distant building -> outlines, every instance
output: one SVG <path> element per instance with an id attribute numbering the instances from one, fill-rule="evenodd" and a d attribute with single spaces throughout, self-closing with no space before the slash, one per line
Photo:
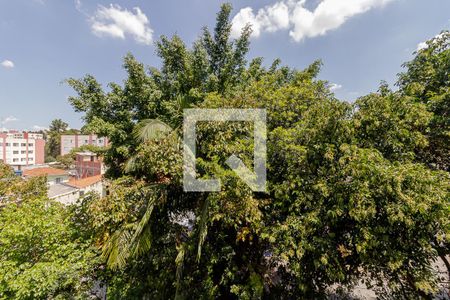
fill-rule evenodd
<path id="1" fill-rule="evenodd" d="M 44 164 L 45 158 L 45 141 L 42 134 L 29 132 L 10 131 L 0 133 L 0 160 L 11 166 L 16 170 L 21 170 L 23 167 L 33 165 Z"/>
<path id="2" fill-rule="evenodd" d="M 96 154 L 92 152 L 87 151 L 85 152 L 80 152 L 76 153 L 76 159 L 75 163 L 76 175 L 77 178 L 85 178 L 104 174 L 104 166 L 102 161 Z"/>
<path id="3" fill-rule="evenodd" d="M 99 137 L 96 135 L 90 134 L 92 135 L 81 135 L 75 134 L 73 135 L 61 135 L 61 149 L 60 151 L 61 155 L 69 154 L 71 150 L 85 145 L 92 145 L 100 147 L 104 147 L 108 146 L 108 139 L 105 137 Z"/>

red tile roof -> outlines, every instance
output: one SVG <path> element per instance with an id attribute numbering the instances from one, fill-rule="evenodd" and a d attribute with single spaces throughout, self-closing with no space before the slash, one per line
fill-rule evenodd
<path id="1" fill-rule="evenodd" d="M 81 179 L 76 180 L 78 179 L 69 180 L 68 184 L 75 187 L 80 188 L 84 188 L 88 186 L 92 185 L 101 181 L 102 179 L 102 175 L 97 175 L 95 176 L 89 177 Z"/>
<path id="2" fill-rule="evenodd" d="M 46 176 L 51 175 L 55 176 L 62 175 L 68 175 L 68 173 L 64 170 L 48 167 L 44 167 L 42 168 L 37 168 L 25 170 L 24 169 L 23 174 L 26 178 L 28 176 L 32 177 L 37 176 Z"/>

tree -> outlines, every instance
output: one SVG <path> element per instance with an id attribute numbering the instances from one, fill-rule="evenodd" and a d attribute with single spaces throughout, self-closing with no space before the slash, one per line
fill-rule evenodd
<path id="1" fill-rule="evenodd" d="M 402 94 L 412 97 L 418 102 L 422 103 L 431 114 L 431 119 L 426 128 L 422 130 L 427 139 L 427 146 L 417 151 L 417 159 L 434 169 L 438 169 L 450 171 L 450 78 L 450 32 L 447 30 L 440 33 L 440 34 L 426 42 L 426 47 L 417 51 L 413 60 L 404 64 L 405 72 L 399 74 L 399 79 L 397 83 Z M 435 246 L 449 273 L 450 273 L 450 263 L 446 256 L 450 251 L 450 246 L 448 242 L 438 241 L 434 239 Z"/>
<path id="2" fill-rule="evenodd" d="M 76 160 L 77 152 L 82 152 L 87 151 L 95 153 L 100 156 L 101 155 L 105 152 L 104 148 L 94 145 L 87 145 L 89 144 L 74 148 L 67 154 L 62 156 L 60 155 L 57 156 L 56 159 L 60 166 L 64 169 L 69 169 L 73 167 Z"/>
<path id="3" fill-rule="evenodd" d="M 419 159 L 435 169 L 450 170 L 450 145 L 449 141 L 450 137 L 450 43 L 450 31 L 443 31 L 442 33 L 427 42 L 425 48 L 418 50 L 413 60 L 402 65 L 407 70 L 403 73 L 399 74 L 398 86 L 403 94 L 413 97 L 419 102 L 423 103 L 432 114 L 432 118 L 428 128 L 423 132 L 427 135 L 429 143 L 428 147 L 419 152 Z"/>
<path id="4" fill-rule="evenodd" d="M 68 126 L 68 124 L 60 119 L 54 119 L 51 123 L 49 127 L 49 131 L 52 132 L 62 133 L 63 132 L 67 130 Z"/>
<path id="5" fill-rule="evenodd" d="M 98 255 L 85 228 L 76 226 L 70 209 L 64 207 L 60 204 L 47 199 L 46 178 L 34 178 L 25 181 L 16 176 L 3 175 L 0 178 L 0 182 L 9 181 L 7 186 L 0 185 L 0 198 L 5 200 L 0 207 L 0 270 L 0 299 L 50 299 L 85 298 L 91 293 L 93 284 L 99 273 L 96 269 L 99 265 Z M 0 163 L 2 170 L 4 165 Z"/>
<path id="6" fill-rule="evenodd" d="M 115 177 L 120 176 L 122 167 L 138 145 L 130 134 L 138 122 L 147 119 L 158 119 L 175 128 L 181 124 L 183 108 L 187 108 L 194 105 L 203 99 L 207 93 L 213 92 L 226 93 L 232 90 L 242 80 L 246 62 L 245 55 L 248 50 L 250 31 L 249 27 L 244 28 L 241 38 L 233 41 L 229 40 L 231 28 L 229 20 L 231 5 L 225 4 L 217 16 L 217 25 L 214 32 L 214 37 L 205 27 L 202 38 L 195 43 L 192 50 L 187 49 L 183 41 L 177 35 L 170 39 L 164 36 L 156 45 L 158 55 L 163 63 L 162 69 L 151 68 L 147 75 L 144 65 L 139 63 L 130 53 L 124 58 L 124 68 L 128 75 L 123 87 L 111 82 L 109 92 L 104 92 L 101 86 L 94 77 L 89 75 L 81 79 L 70 78 L 66 81 L 78 93 L 78 97 L 69 97 L 69 101 L 77 112 L 83 112 L 86 125 L 85 130 L 95 132 L 102 136 L 107 136 L 112 146 L 105 156 L 105 161 L 109 166 L 108 173 Z"/>
<path id="7" fill-rule="evenodd" d="M 108 196 L 92 201 L 87 210 L 87 218 L 91 220 L 99 246 L 110 269 L 108 296 L 120 298 L 223 298 L 231 299 L 298 298 L 316 299 L 326 296 L 327 288 L 334 284 L 351 285 L 360 277 L 380 287 L 387 281 L 391 295 L 408 298 L 429 297 L 437 290 L 436 275 L 430 264 L 438 258 L 437 251 L 449 238 L 448 203 L 449 173 L 431 170 L 417 162 L 416 155 L 429 144 L 424 130 L 432 117 L 426 106 L 410 96 L 381 87 L 379 91 L 350 104 L 335 99 L 326 82 L 317 79 L 321 64 L 318 60 L 302 71 L 279 66 L 279 60 L 266 69 L 259 57 L 246 64 L 250 28 L 245 28 L 239 40 L 230 40 L 230 5 L 223 5 L 217 16 L 214 34 L 205 29 L 201 38 L 189 50 L 179 37 L 163 38 L 156 45 L 163 64 L 160 69 L 150 68 L 150 73 L 129 54 L 123 59 L 127 77 L 123 87 L 112 82 L 107 93 L 92 76 L 67 80 L 78 95 L 69 99 L 75 110 L 82 113 L 88 129 L 109 138 L 111 145 L 106 154 L 111 184 Z M 182 149 L 181 132 L 182 110 L 189 107 L 208 108 L 266 108 L 268 117 L 268 193 L 253 193 L 223 162 L 232 154 L 238 155 L 246 165 L 252 165 L 252 124 L 201 123 L 198 127 L 197 172 L 203 178 L 219 177 L 224 189 L 216 193 L 185 193 L 182 184 Z"/>
<path id="8" fill-rule="evenodd" d="M 54 119 L 51 123 L 49 127 L 48 138 L 46 146 L 46 157 L 47 161 L 53 161 L 59 154 L 60 156 L 61 148 L 61 134 L 67 130 L 68 126 L 68 124 L 64 122 L 60 119 Z"/>

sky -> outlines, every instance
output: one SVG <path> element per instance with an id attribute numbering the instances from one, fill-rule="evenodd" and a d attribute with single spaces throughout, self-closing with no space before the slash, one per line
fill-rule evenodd
<path id="1" fill-rule="evenodd" d="M 209 0 L 98 1 L 76 0 L 0 0 L 0 129 L 22 129 L 35 130 L 46 128 L 53 119 L 60 118 L 69 123 L 70 128 L 80 128 L 83 124 L 81 114 L 74 112 L 66 98 L 76 93 L 63 81 L 69 77 L 79 78 L 87 74 L 94 75 L 105 87 L 108 82 L 122 83 L 125 78 L 125 73 L 122 68 L 122 59 L 129 51 L 148 66 L 159 66 L 160 62 L 155 53 L 154 43 L 163 35 L 170 36 L 177 33 L 189 46 L 197 39 L 203 26 L 214 27 L 216 14 L 223 1 Z M 321 59 L 324 65 L 318 78 L 329 81 L 337 98 L 352 102 L 358 97 L 377 90 L 382 79 L 393 85 L 397 74 L 402 71 L 401 64 L 413 58 L 413 52 L 419 47 L 423 47 L 423 42 L 450 28 L 450 0 L 238 0 L 229 2 L 233 5 L 232 18 L 233 22 L 232 35 L 236 36 L 245 24 L 250 23 L 253 28 L 249 58 L 263 57 L 265 64 L 270 65 L 274 59 L 280 58 L 283 65 L 303 69 L 317 59 Z"/>

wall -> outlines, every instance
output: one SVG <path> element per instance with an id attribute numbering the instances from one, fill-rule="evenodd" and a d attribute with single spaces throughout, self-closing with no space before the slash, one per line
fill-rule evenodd
<path id="1" fill-rule="evenodd" d="M 24 166 L 39 164 L 43 164 L 45 160 L 45 141 L 42 139 L 38 139 L 30 138 L 26 132 L 24 133 L 0 133 L 0 159 L 6 163 L 16 168 Z"/>
<path id="2" fill-rule="evenodd" d="M 66 205 L 70 205 L 76 203 L 80 196 L 80 192 L 78 189 L 77 191 L 58 196 L 53 198 L 54 200 Z"/>
<path id="3" fill-rule="evenodd" d="M 41 139 L 36 139 L 35 142 L 36 142 L 35 153 L 35 164 L 44 164 L 45 162 L 45 144 L 46 144 L 45 140 Z"/>
<path id="4" fill-rule="evenodd" d="M 101 147 L 106 147 L 109 143 L 107 137 L 100 137 L 90 134 L 92 135 L 61 135 L 61 147 L 60 151 L 61 155 L 69 154 L 72 149 L 80 147 L 84 145 L 93 145 Z"/>
<path id="5" fill-rule="evenodd" d="M 94 184 L 81 189 L 79 190 L 81 191 L 80 196 L 83 194 L 83 195 L 89 192 L 95 192 L 101 196 L 105 196 L 104 193 L 103 183 L 104 182 L 100 181 Z"/>
<path id="6" fill-rule="evenodd" d="M 47 181 L 49 185 L 55 184 L 58 183 L 65 183 L 69 182 L 69 175 L 48 175 L 47 177 Z"/>

